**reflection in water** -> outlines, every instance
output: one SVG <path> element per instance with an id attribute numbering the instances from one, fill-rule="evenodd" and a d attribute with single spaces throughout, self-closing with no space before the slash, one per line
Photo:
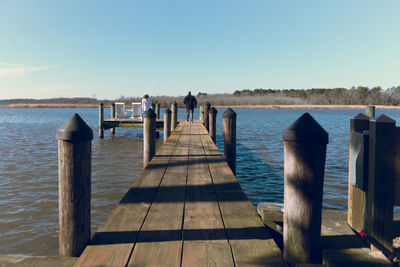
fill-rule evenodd
<path id="1" fill-rule="evenodd" d="M 0 250 L 2 254 L 57 255 L 58 207 L 57 141 L 55 135 L 57 128 L 72 116 L 76 111 L 92 127 L 95 136 L 92 151 L 92 232 L 96 231 L 119 201 L 142 170 L 142 128 L 116 128 L 116 136 L 110 136 L 110 131 L 106 131 L 104 140 L 97 138 L 98 109 L 16 109 L 0 108 L 0 211 Z M 328 145 L 324 189 L 324 206 L 345 209 L 347 200 L 348 136 L 349 119 L 358 114 L 362 110 L 264 110 L 236 109 L 237 114 L 237 177 L 247 195 L 254 205 L 260 202 L 283 202 L 283 152 L 282 131 L 305 112 L 309 112 L 329 133 L 330 141 Z M 224 110 L 219 109 L 218 113 L 217 126 L 217 146 L 223 151 L 222 128 L 222 115 Z M 385 114 L 393 118 L 398 117 L 400 111 L 392 110 L 385 110 Z M 179 110 L 178 119 L 185 119 L 185 110 Z M 162 134 L 156 146 L 161 147 Z M 198 109 L 196 109 L 195 117 L 198 118 Z M 110 112 L 106 109 L 106 117 Z"/>

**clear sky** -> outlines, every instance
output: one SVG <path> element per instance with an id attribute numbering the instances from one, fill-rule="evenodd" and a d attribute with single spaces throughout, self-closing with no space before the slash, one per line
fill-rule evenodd
<path id="1" fill-rule="evenodd" d="M 199 92 L 214 93 L 232 93 L 236 90 L 261 88 L 282 89 L 351 87 L 361 85 L 371 87 L 381 85 L 383 89 L 400 85 L 400 0 L 394 0 L 302 0 L 129 0 L 0 0 L 0 99 L 24 98 L 79 97 L 95 97 L 99 99 L 114 99 L 122 96 L 141 96 L 144 92 L 153 95 L 185 95 L 189 89 L 195 94 Z"/>

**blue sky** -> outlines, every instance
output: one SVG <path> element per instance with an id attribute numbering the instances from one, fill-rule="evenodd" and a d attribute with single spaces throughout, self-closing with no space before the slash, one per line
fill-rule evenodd
<path id="1" fill-rule="evenodd" d="M 282 89 L 350 87 L 361 85 L 371 87 L 381 85 L 383 89 L 400 85 L 400 0 L 336 0 L 332 1 L 310 0 L 231 0 L 227 1 L 209 0 L 194 1 L 182 0 L 103 1 L 99 0 L 64 1 L 58 0 L 0 0 L 0 99 L 24 98 L 79 97 L 95 97 L 101 99 L 114 99 L 122 96 L 141 96 L 144 92 L 153 95 L 185 95 L 187 91 L 213 93 L 231 93 L 236 90 L 262 88 Z"/>

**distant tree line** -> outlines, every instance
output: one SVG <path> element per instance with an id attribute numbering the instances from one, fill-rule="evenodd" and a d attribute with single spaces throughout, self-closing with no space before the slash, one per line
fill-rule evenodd
<path id="1" fill-rule="evenodd" d="M 370 88 L 362 86 L 348 88 L 336 88 L 330 89 L 324 88 L 302 89 L 285 89 L 281 90 L 267 89 L 249 89 L 237 90 L 232 94 L 210 94 L 199 92 L 196 96 L 199 105 L 208 102 L 214 105 L 302 105 L 300 104 L 309 105 L 383 105 L 400 105 L 400 86 L 394 87 L 384 90 L 380 87 L 376 87 Z M 64 98 L 42 99 L 18 99 L 0 100 L 0 105 L 19 104 L 41 104 L 45 103 L 60 104 L 97 104 L 102 103 L 109 105 L 114 102 L 123 102 L 127 105 L 131 105 L 132 102 L 141 102 L 141 97 L 131 97 L 121 96 L 113 100 L 101 100 L 94 98 Z M 153 103 L 160 103 L 161 107 L 170 107 L 175 100 L 179 107 L 183 107 L 183 102 L 184 96 L 173 97 L 171 96 L 150 96 Z"/>

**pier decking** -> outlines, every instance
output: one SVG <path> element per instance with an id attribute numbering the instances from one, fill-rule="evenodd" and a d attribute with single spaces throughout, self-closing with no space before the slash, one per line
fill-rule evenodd
<path id="1" fill-rule="evenodd" d="M 225 160 L 202 124 L 197 121 L 192 123 L 181 122 L 141 174 L 105 222 L 95 234 L 90 242 L 74 266 L 285 266 L 280 251 L 241 188 Z"/>

